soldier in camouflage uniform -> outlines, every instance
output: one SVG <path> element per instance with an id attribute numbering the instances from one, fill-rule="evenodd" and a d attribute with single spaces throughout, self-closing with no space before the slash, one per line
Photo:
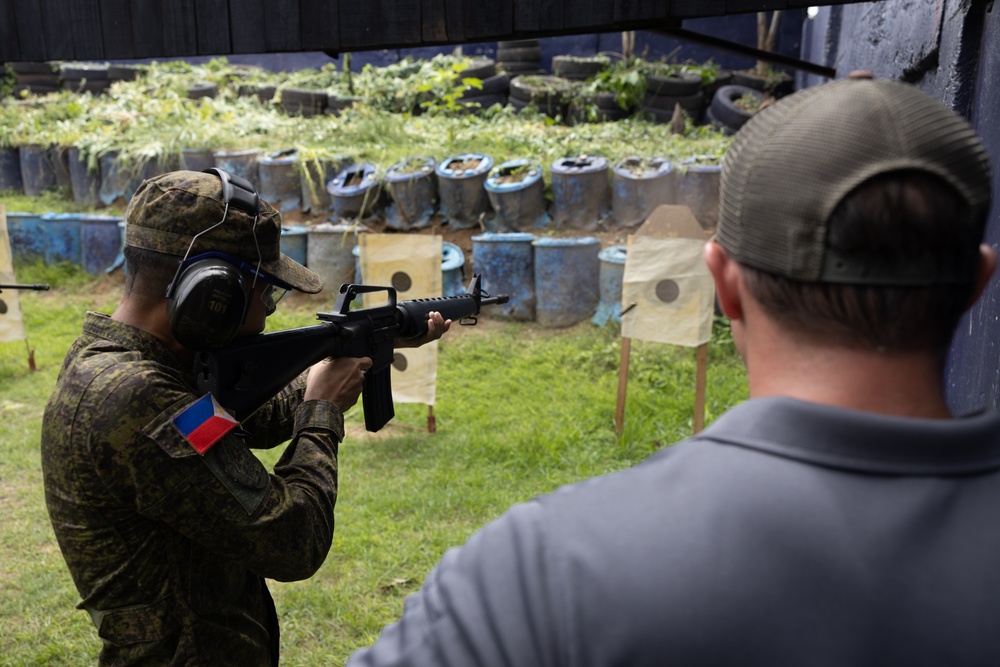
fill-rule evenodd
<path id="1" fill-rule="evenodd" d="M 218 250 L 260 270 L 248 279 L 253 295 L 239 335 L 259 333 L 274 307 L 274 284 L 316 294 L 323 288 L 320 277 L 280 253 L 280 217 L 263 199 L 259 217 L 223 205 L 221 179 L 214 175 L 181 170 L 146 181 L 132 199 L 126 212 L 125 249 L 127 275 L 123 299 L 112 316 L 87 313 L 82 333 L 68 353 L 44 415 L 41 450 L 47 506 L 54 530 L 75 584 L 103 642 L 101 665 L 275 665 L 278 657 L 278 616 L 264 580 L 301 581 L 317 571 L 331 547 L 337 491 L 337 451 L 344 434 L 343 412 L 356 402 L 369 358 L 328 360 L 315 365 L 246 421 L 200 453 L 176 425 L 175 417 L 200 398 L 195 388 L 193 353 L 172 335 L 165 294 L 182 256 Z M 273 447 L 291 440 L 271 475 L 248 449 Z M 440 337 L 450 324 L 433 313 L 424 342 Z"/>

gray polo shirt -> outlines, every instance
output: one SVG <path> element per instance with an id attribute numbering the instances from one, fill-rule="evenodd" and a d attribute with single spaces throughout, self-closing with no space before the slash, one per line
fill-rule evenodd
<path id="1" fill-rule="evenodd" d="M 406 605 L 402 620 L 386 628 L 374 646 L 356 653 L 347 664 L 360 665 L 828 665 L 1000 665 L 1000 414 L 990 413 L 954 420 L 917 420 L 881 416 L 779 398 L 753 399 L 729 411 L 698 436 L 663 450 L 634 468 L 569 486 L 515 507 L 471 537 L 463 547 L 449 550 Z"/>

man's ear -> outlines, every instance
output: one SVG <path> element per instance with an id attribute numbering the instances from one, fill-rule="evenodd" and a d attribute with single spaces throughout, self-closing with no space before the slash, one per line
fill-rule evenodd
<path id="1" fill-rule="evenodd" d="M 973 290 L 966 305 L 966 309 L 971 308 L 981 296 L 995 271 L 997 263 L 997 253 L 989 244 L 981 244 L 979 248 L 978 261 L 974 281 Z"/>
<path id="2" fill-rule="evenodd" d="M 743 316 L 743 311 L 740 288 L 742 279 L 738 263 L 731 259 L 719 243 L 711 240 L 706 243 L 703 252 L 703 258 L 714 280 L 719 307 L 730 320 L 740 320 Z"/>

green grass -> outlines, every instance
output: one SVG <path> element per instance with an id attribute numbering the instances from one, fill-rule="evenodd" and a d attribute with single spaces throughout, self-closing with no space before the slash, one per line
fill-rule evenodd
<path id="1" fill-rule="evenodd" d="M 383 626 L 399 617 L 406 594 L 412 593 L 447 548 L 461 544 L 473 532 L 514 504 L 574 481 L 630 466 L 691 432 L 695 351 L 633 340 L 624 431 L 620 438 L 613 429 L 620 349 L 617 326 L 595 327 L 588 322 L 557 331 L 530 324 L 496 322 L 485 313 L 477 328 L 458 327 L 440 342 L 436 406 L 437 434 L 426 433 L 426 405 L 396 404 L 397 418 L 377 435 L 364 432 L 360 406 L 348 413 L 348 438 L 340 450 L 341 484 L 333 549 L 319 572 L 308 581 L 271 585 L 282 624 L 282 661 L 285 666 L 340 665 L 352 651 L 373 641 Z M 29 343 L 35 352 L 38 372 L 28 372 L 24 342 L 0 344 L 0 629 L 0 665 L 93 665 L 100 642 L 86 614 L 74 608 L 79 599 L 59 552 L 44 508 L 38 447 L 42 411 L 66 349 L 78 333 L 85 310 L 111 311 L 120 295 L 121 274 L 92 278 L 71 267 L 45 267 L 38 264 L 18 268 L 19 282 L 50 282 L 52 290 L 20 294 Z M 709 348 L 707 422 L 747 395 L 744 374 L 725 325 L 718 322 Z M 313 323 L 315 311 L 331 306 L 323 298 L 295 296 L 283 303 L 271 326 L 281 328 Z M 264 463 L 274 464 L 280 451 L 262 452 Z"/>

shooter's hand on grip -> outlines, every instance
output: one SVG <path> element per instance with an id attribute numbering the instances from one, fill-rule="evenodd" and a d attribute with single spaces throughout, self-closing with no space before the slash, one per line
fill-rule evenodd
<path id="1" fill-rule="evenodd" d="M 343 413 L 356 404 L 362 390 L 364 372 L 373 365 L 370 357 L 339 357 L 325 359 L 310 367 L 306 383 L 305 400 L 321 399 L 332 403 Z"/>

